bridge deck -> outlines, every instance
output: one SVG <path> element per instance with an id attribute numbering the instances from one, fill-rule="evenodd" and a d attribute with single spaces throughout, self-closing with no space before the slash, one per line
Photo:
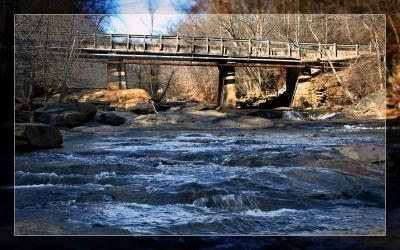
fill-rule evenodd
<path id="1" fill-rule="evenodd" d="M 334 62 L 345 61 L 363 55 L 371 55 L 373 50 L 371 45 L 360 45 L 356 44 L 348 45 L 334 44 L 300 43 L 287 42 L 257 39 L 238 39 L 218 37 L 190 36 L 181 36 L 114 34 L 87 34 L 82 34 L 76 35 L 76 48 L 79 52 L 79 56 L 86 58 L 109 59 L 113 60 L 148 61 L 179 61 L 208 63 L 225 63 L 227 62 L 239 64 L 273 64 L 296 65 L 303 63 L 321 64 L 328 59 Z M 55 39 L 53 42 L 49 41 L 48 50 L 59 51 L 68 50 L 69 44 L 65 43 L 66 39 Z M 59 36 L 67 36 L 60 33 Z"/>

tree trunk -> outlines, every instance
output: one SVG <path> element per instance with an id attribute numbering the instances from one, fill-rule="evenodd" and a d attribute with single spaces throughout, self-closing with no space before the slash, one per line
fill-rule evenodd
<path id="1" fill-rule="evenodd" d="M 162 100 L 164 97 L 169 87 L 174 74 L 175 74 L 175 70 L 174 69 L 171 73 L 167 82 L 167 84 L 160 97 L 156 100 L 155 101 L 155 102 L 159 102 L 162 101 Z"/>

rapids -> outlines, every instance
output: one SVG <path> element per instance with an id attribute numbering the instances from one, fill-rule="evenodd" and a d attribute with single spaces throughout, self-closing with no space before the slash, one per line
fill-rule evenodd
<path id="1" fill-rule="evenodd" d="M 385 229 L 385 160 L 367 162 L 350 158 L 336 149 L 348 145 L 373 145 L 384 149 L 385 137 L 383 125 L 352 124 L 309 124 L 293 129 L 232 130 L 210 131 L 153 131 L 145 129 L 127 129 L 115 134 L 97 134 L 63 130 L 64 143 L 62 148 L 42 150 L 17 154 L 15 164 L 15 214 L 17 235 L 113 235 L 163 235 L 167 234 L 190 235 L 310 235 L 328 234 L 365 235 L 383 234 Z"/>

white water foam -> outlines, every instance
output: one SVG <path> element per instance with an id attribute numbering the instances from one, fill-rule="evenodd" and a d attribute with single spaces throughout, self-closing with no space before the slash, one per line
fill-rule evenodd
<path id="1" fill-rule="evenodd" d="M 53 187 L 56 185 L 54 184 L 35 184 L 31 185 L 23 185 L 15 186 L 16 190 L 18 188 L 34 188 L 49 187 Z"/>
<path id="2" fill-rule="evenodd" d="M 49 173 L 38 173 L 26 172 L 22 171 L 18 171 L 17 170 L 16 175 L 33 175 L 42 176 L 55 177 L 59 176 L 57 174 L 53 172 Z"/>
<path id="3" fill-rule="evenodd" d="M 246 211 L 239 213 L 242 215 L 254 216 L 261 217 L 273 217 L 280 216 L 284 214 L 290 213 L 294 213 L 299 212 L 299 210 L 293 209 L 282 208 L 282 209 L 275 210 L 271 211 L 265 212 L 259 209 L 246 210 Z"/>
<path id="4" fill-rule="evenodd" d="M 98 181 L 99 180 L 110 177 L 116 176 L 116 174 L 117 173 L 113 172 L 103 171 L 105 172 L 100 172 L 100 173 L 95 175 L 95 177 Z"/>
<path id="5" fill-rule="evenodd" d="M 321 114 L 317 114 L 306 112 L 302 112 L 291 110 L 287 111 L 283 111 L 282 116 L 283 119 L 294 120 L 323 120 L 331 118 L 336 116 L 340 113 L 337 112 Z"/>
<path id="6" fill-rule="evenodd" d="M 382 129 L 386 129 L 383 127 L 369 127 L 361 125 L 344 125 L 343 127 L 343 131 L 357 131 L 366 130 L 377 129 L 381 130 Z"/>
<path id="7" fill-rule="evenodd" d="M 312 114 L 311 113 L 309 118 L 313 120 L 322 120 L 331 118 L 339 114 L 338 112 L 333 112 L 335 113 L 327 113 L 318 115 Z"/>

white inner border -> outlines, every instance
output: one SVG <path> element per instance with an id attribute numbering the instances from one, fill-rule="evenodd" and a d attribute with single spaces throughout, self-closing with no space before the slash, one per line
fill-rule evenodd
<path id="1" fill-rule="evenodd" d="M 26 15 L 39 16 L 46 15 L 50 16 L 93 15 L 98 16 L 102 14 L 14 14 L 14 97 L 14 161 L 14 184 L 13 188 L 14 194 L 14 232 L 14 236 L 130 236 L 139 237 L 137 236 L 156 237 L 163 236 L 170 237 L 193 236 L 200 237 L 204 236 L 211 237 L 233 237 L 249 236 L 256 237 L 274 236 L 289 237 L 296 237 L 300 236 L 305 237 L 332 237 L 350 236 L 348 237 L 357 236 L 363 236 L 367 237 L 376 236 L 381 236 L 385 237 L 387 234 L 387 185 L 387 139 L 386 140 L 387 132 L 387 126 L 386 111 L 385 114 L 385 122 L 384 132 L 385 136 L 384 140 L 385 164 L 385 204 L 385 213 L 384 217 L 385 223 L 384 234 L 369 234 L 365 235 L 361 234 L 324 234 L 320 235 L 306 234 L 268 234 L 262 235 L 258 234 L 254 235 L 250 234 L 196 234 L 190 235 L 168 234 L 164 235 L 152 234 L 114 234 L 110 235 L 104 234 L 86 234 L 82 235 L 66 234 L 56 235 L 58 234 L 48 234 L 32 235 L 26 234 L 20 235 L 16 234 L 16 229 L 15 224 L 16 224 L 15 201 L 15 161 L 16 157 L 15 148 L 15 81 L 16 77 L 15 64 L 15 20 L 16 16 L 22 16 Z M 387 14 L 312 14 L 298 13 L 302 15 L 324 15 L 333 16 L 352 15 L 356 16 L 383 15 L 385 23 L 384 65 L 385 75 L 385 81 L 384 85 L 385 93 L 387 90 L 387 76 L 386 67 L 387 63 L 386 50 L 387 35 L 386 32 L 386 22 Z M 206 14 L 209 15 L 246 15 L 244 14 Z M 284 14 L 259 14 L 262 15 L 286 15 Z M 104 14 L 106 16 L 115 15 L 117 14 Z M 203 14 L 186 14 L 189 15 L 205 15 Z M 385 111 L 387 102 L 385 97 Z M 245 14 L 249 16 L 253 14 Z"/>

